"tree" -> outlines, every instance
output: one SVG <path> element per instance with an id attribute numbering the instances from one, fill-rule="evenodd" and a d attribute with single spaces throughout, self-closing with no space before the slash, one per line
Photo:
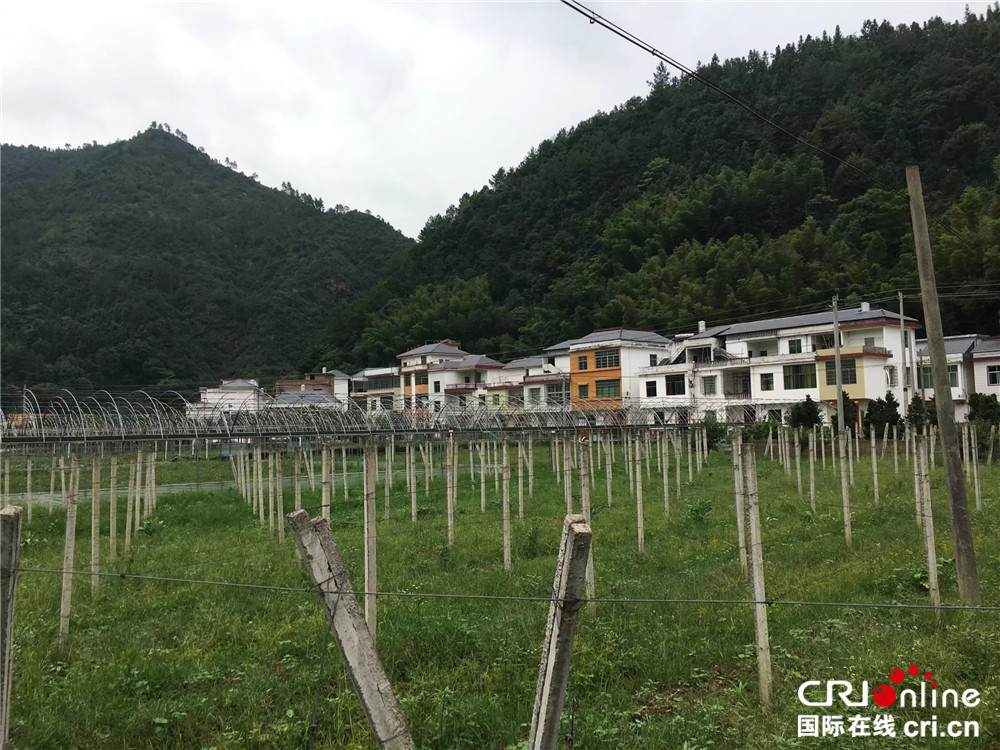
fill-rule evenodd
<path id="1" fill-rule="evenodd" d="M 979 421 L 995 425 L 1000 425 L 1000 401 L 995 393 L 989 395 L 978 393 L 970 394 L 969 401 L 970 412 L 969 410 L 968 422 Z"/>
<path id="2" fill-rule="evenodd" d="M 866 436 L 881 436 L 887 424 L 890 428 L 899 424 L 901 420 L 899 404 L 890 390 L 884 398 L 880 398 L 871 402 L 863 417 L 863 423 Z"/>
<path id="3" fill-rule="evenodd" d="M 841 408 L 843 412 L 845 429 L 849 431 L 857 425 L 858 410 L 856 401 L 850 399 L 845 389 L 842 393 Z"/>
<path id="4" fill-rule="evenodd" d="M 789 411 L 788 418 L 789 425 L 794 428 L 806 427 L 807 428 L 822 424 L 822 418 L 818 404 L 807 394 L 805 400 L 792 405 Z"/>
<path id="5" fill-rule="evenodd" d="M 937 423 L 937 418 L 936 407 L 934 397 L 925 401 L 921 398 L 919 394 L 915 394 L 912 400 L 907 414 L 906 421 L 908 425 L 920 434 L 923 434 L 925 426 L 936 427 Z"/>

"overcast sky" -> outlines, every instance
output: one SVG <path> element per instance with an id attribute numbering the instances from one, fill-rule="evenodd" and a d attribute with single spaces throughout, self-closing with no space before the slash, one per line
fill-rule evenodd
<path id="1" fill-rule="evenodd" d="M 531 147 L 560 130 L 645 92 L 656 61 L 557 2 L 438 3 L 284 2 L 23 2 L 0 0 L 0 55 L 2 59 L 1 141 L 57 147 L 130 138 L 154 120 L 179 128 L 216 158 L 236 160 L 240 170 L 276 187 L 287 179 L 299 190 L 323 198 L 328 208 L 339 203 L 378 214 L 414 238 L 429 218 L 487 182 L 500 166 L 516 166 Z M 966 3 L 974 13 L 985 13 L 987 2 L 650 2 L 588 3 L 593 9 L 688 65 L 767 49 L 840 26 L 843 34 L 857 33 L 866 18 L 910 23 L 939 15 L 948 20 L 961 19 Z"/>

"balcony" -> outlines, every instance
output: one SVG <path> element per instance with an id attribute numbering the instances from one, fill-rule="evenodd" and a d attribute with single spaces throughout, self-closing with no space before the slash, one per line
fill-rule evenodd
<path id="1" fill-rule="evenodd" d="M 865 355 L 883 357 L 888 358 L 892 356 L 892 352 L 889 348 L 875 346 L 864 345 L 860 346 L 841 347 L 840 356 L 852 356 Z M 816 351 L 816 359 L 827 359 L 835 357 L 835 350 L 831 348 Z"/>
<path id="2" fill-rule="evenodd" d="M 463 383 L 459 384 L 452 384 L 446 385 L 444 389 L 446 393 L 457 392 L 469 392 L 474 391 L 482 387 L 484 388 L 486 384 L 478 383 Z"/>

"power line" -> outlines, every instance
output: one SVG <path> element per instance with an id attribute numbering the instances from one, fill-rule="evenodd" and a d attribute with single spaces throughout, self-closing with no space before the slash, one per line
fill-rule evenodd
<path id="1" fill-rule="evenodd" d="M 696 71 L 662 52 L 635 35 L 588 8 L 576 0 L 559 0 L 565 5 L 588 19 L 590 23 L 599 25 L 637 47 L 675 68 L 696 81 L 728 99 L 758 119 L 790 137 L 802 145 L 814 150 L 828 158 L 846 166 L 867 178 L 875 184 L 892 193 L 909 201 L 909 195 L 890 185 L 866 170 L 828 151 L 822 147 L 796 134 L 770 116 L 762 112 L 752 105 L 701 75 Z M 943 221 L 931 215 L 931 219 L 943 229 L 975 252 L 976 248 L 960 234 Z"/>

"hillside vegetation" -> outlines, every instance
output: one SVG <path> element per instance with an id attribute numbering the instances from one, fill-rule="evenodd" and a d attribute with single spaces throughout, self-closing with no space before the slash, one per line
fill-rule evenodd
<path id="1" fill-rule="evenodd" d="M 841 163 L 802 146 L 695 81 L 674 78 L 662 67 L 655 72 L 648 92 L 539 144 L 514 170 L 499 169 L 490 182 L 429 221 L 409 254 L 390 264 L 382 284 L 333 315 L 326 338 L 313 349 L 313 360 L 365 364 L 385 361 L 414 341 L 451 335 L 469 350 L 503 354 L 546 345 L 600 326 L 637 325 L 672 333 L 690 329 L 698 319 L 718 320 L 825 302 L 838 289 L 843 299 L 894 300 L 897 288 L 915 296 L 918 284 L 905 188 L 905 166 L 920 165 L 927 205 L 962 236 L 962 240 L 933 226 L 939 282 L 964 296 L 944 300 L 947 331 L 999 332 L 995 299 L 971 296 L 1000 280 L 1000 201 L 997 190 L 1000 143 L 1000 5 L 981 17 L 968 15 L 962 23 L 929 22 L 898 27 L 869 21 L 858 37 L 827 36 L 700 67 L 699 73 L 781 122 L 794 132 L 871 174 L 890 190 Z M 920 315 L 919 299 L 907 299 L 907 313 Z"/>
<path id="2" fill-rule="evenodd" d="M 50 382 L 73 388 L 137 385 L 175 387 L 240 374 L 275 376 L 297 372 L 307 346 L 325 324 L 327 310 L 373 285 L 387 259 L 413 242 L 377 217 L 341 208 L 323 212 L 320 202 L 285 185 L 280 192 L 217 162 L 179 136 L 157 127 L 115 144 L 63 150 L 2 146 L 2 211 L 3 379 L 6 386 Z"/>

